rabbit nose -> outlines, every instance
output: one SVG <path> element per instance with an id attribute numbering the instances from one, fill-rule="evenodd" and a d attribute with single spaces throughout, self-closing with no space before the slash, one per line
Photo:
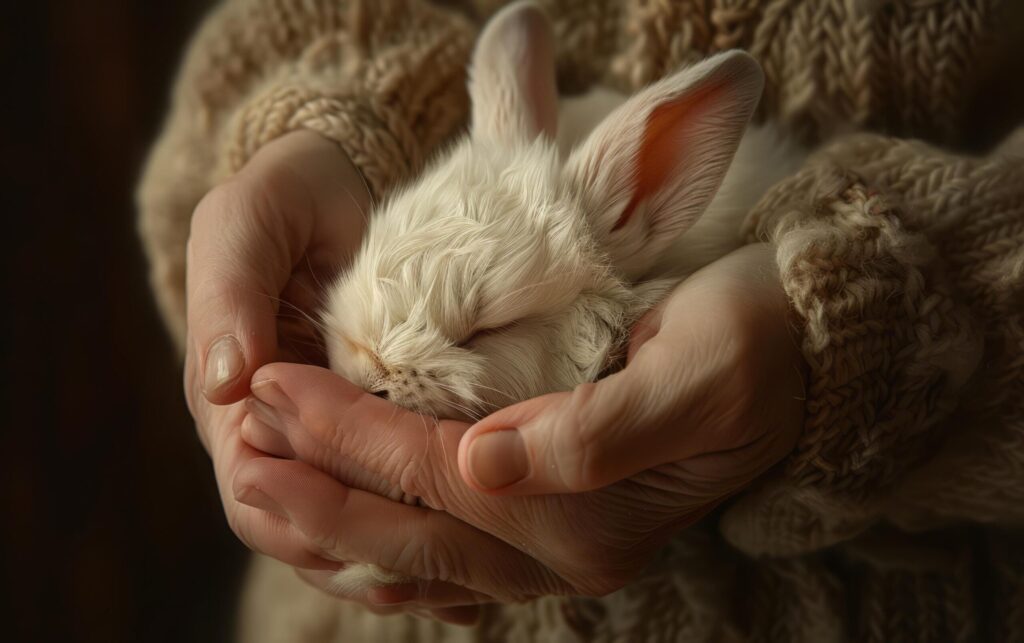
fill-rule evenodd
<path id="1" fill-rule="evenodd" d="M 373 391 L 372 394 L 385 400 L 388 400 L 390 395 L 389 391 L 386 389 L 381 389 L 383 390 Z"/>

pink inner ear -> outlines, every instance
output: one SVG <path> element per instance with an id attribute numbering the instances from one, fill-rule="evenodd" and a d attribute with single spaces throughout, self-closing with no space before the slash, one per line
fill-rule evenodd
<path id="1" fill-rule="evenodd" d="M 640 204 L 664 187 L 679 165 L 684 155 L 681 133 L 688 123 L 694 123 L 701 111 L 716 103 L 725 88 L 720 85 L 712 85 L 688 93 L 682 98 L 660 105 L 653 109 L 647 119 L 642 142 L 636 156 L 635 188 L 632 197 L 611 231 L 619 230 L 627 224 Z"/>

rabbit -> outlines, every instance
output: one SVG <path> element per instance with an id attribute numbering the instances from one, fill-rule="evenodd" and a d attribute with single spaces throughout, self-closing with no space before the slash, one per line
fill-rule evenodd
<path id="1" fill-rule="evenodd" d="M 627 98 L 604 89 L 584 98 L 564 101 L 560 119 L 551 28 L 543 11 L 529 1 L 505 7 L 487 24 L 475 48 L 470 69 L 471 128 L 422 174 L 374 210 L 362 247 L 350 267 L 329 286 L 322 318 L 330 368 L 352 382 L 407 409 L 433 416 L 470 420 L 519 401 L 592 381 L 620 365 L 631 325 L 686 275 L 742 245 L 737 232 L 743 217 L 768 187 L 798 168 L 804 150 L 785 144 L 767 127 L 744 132 L 762 93 L 763 74 L 756 60 L 739 50 L 720 53 L 663 79 Z M 371 565 L 353 565 L 334 577 L 341 590 L 409 580 Z"/>

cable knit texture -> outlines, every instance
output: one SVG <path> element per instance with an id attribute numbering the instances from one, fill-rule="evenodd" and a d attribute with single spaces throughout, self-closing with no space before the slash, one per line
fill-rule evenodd
<path id="1" fill-rule="evenodd" d="M 239 636 L 242 641 L 847 641 L 1023 641 L 1024 624 L 1024 129 L 986 157 L 959 156 L 925 143 L 871 134 L 838 135 L 862 128 L 954 146 L 964 142 L 982 83 L 1009 61 L 1024 59 L 1024 43 L 1009 36 L 1023 5 L 1007 0 L 541 0 L 555 22 L 560 90 L 573 94 L 601 82 L 630 92 L 712 52 L 742 46 L 764 65 L 768 82 L 759 112 L 806 141 L 832 140 L 795 175 L 774 187 L 747 218 L 747 239 L 772 243 L 809 367 L 806 426 L 796 448 L 775 473 L 672 542 L 635 583 L 603 599 L 548 597 L 527 604 L 488 607 L 479 627 L 467 630 L 409 617 L 382 618 L 315 593 L 278 562 L 257 558 L 245 588 Z M 295 129 L 312 129 L 338 142 L 362 171 L 377 199 L 421 168 L 438 146 L 461 130 L 466 118 L 465 68 L 477 28 L 505 0 L 227 0 L 210 15 L 189 47 L 163 133 L 153 149 L 139 190 L 140 228 L 151 264 L 151 281 L 165 319 L 180 347 L 184 337 L 184 256 L 191 212 L 203 195 L 271 140 Z"/>

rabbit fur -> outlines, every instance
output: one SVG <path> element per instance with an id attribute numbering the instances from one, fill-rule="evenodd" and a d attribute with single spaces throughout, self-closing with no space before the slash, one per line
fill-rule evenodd
<path id="1" fill-rule="evenodd" d="M 762 91 L 763 75 L 757 61 L 739 50 L 721 53 L 669 76 L 628 98 L 602 88 L 583 98 L 563 100 L 559 114 L 551 29 L 543 12 L 529 1 L 502 9 L 488 24 L 476 45 L 471 68 L 472 125 L 468 134 L 445 150 L 423 174 L 375 209 L 359 255 L 330 288 L 322 316 L 330 366 L 343 377 L 408 409 L 433 416 L 472 420 L 521 400 L 593 381 L 620 362 L 631 325 L 683 277 L 740 246 L 739 223 L 767 188 L 799 167 L 804 152 L 763 127 L 746 129 Z M 371 565 L 353 565 L 335 575 L 336 586 L 345 591 L 409 580 Z"/>

